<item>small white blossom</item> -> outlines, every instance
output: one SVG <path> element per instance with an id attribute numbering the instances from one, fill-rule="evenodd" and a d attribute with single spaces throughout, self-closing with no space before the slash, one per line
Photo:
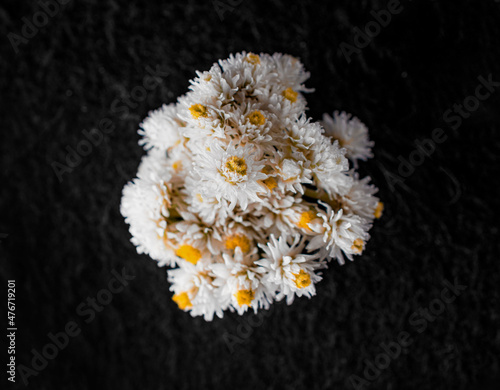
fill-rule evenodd
<path id="1" fill-rule="evenodd" d="M 270 241 L 266 246 L 260 245 L 264 253 L 264 257 L 255 263 L 263 267 L 266 273 L 263 277 L 263 282 L 275 285 L 275 288 L 278 292 L 276 299 L 279 300 L 286 297 L 287 304 L 291 304 L 296 296 L 300 297 L 304 295 L 310 297 L 315 295 L 315 283 L 319 282 L 321 278 L 319 274 L 315 272 L 317 269 L 326 268 L 324 261 L 319 261 L 317 256 L 304 254 L 305 241 L 303 236 L 297 235 L 292 239 L 292 237 L 282 236 L 277 240 L 274 235 L 270 235 Z"/>
<path id="2" fill-rule="evenodd" d="M 325 130 L 325 134 L 331 137 L 339 142 L 341 147 L 346 149 L 346 156 L 356 164 L 358 159 L 365 161 L 373 156 L 371 149 L 375 143 L 369 140 L 368 131 L 367 127 L 356 117 L 351 117 L 351 114 L 335 111 L 333 118 L 327 114 L 324 114 L 322 123 Z"/>

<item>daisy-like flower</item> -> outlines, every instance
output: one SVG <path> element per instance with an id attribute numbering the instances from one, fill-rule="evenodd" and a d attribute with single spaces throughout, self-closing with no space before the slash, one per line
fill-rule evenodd
<path id="1" fill-rule="evenodd" d="M 368 131 L 367 127 L 356 117 L 352 117 L 351 114 L 335 111 L 332 118 L 329 114 L 324 114 L 322 123 L 325 130 L 325 134 L 339 141 L 340 146 L 346 149 L 346 156 L 356 164 L 358 159 L 365 161 L 373 156 L 373 155 L 371 150 L 375 142 L 369 140 Z"/>
<path id="2" fill-rule="evenodd" d="M 376 196 L 373 195 L 379 190 L 374 186 L 369 183 L 371 178 L 367 177 L 360 180 L 356 173 L 353 177 L 353 183 L 349 192 L 342 196 L 335 197 L 335 200 L 338 206 L 342 208 L 345 212 L 354 214 L 369 221 L 371 221 L 376 218 L 380 218 L 383 210 L 383 205 Z"/>
<path id="3" fill-rule="evenodd" d="M 244 211 L 250 202 L 259 202 L 259 194 L 266 193 L 266 188 L 259 181 L 266 179 L 267 175 L 261 172 L 265 165 L 262 159 L 261 151 L 253 145 L 235 146 L 231 144 L 225 147 L 215 142 L 210 144 L 205 150 L 200 148 L 198 156 L 194 161 L 195 165 L 194 170 L 201 178 L 199 185 L 206 192 L 214 194 L 219 201 L 223 200 L 227 201 L 229 210 L 233 210 L 238 202 Z"/>
<path id="4" fill-rule="evenodd" d="M 322 279 L 317 270 L 326 267 L 324 261 L 318 261 L 317 256 L 304 254 L 305 239 L 299 235 L 292 237 L 282 236 L 277 239 L 271 234 L 269 243 L 266 245 L 259 244 L 264 252 L 264 257 L 255 263 L 265 269 L 265 274 L 263 280 L 265 283 L 274 284 L 277 291 L 276 299 L 280 300 L 286 297 L 287 305 L 293 303 L 295 296 L 300 297 L 304 295 L 310 298 L 315 294 L 315 284 Z"/>
<path id="5" fill-rule="evenodd" d="M 196 265 L 198 261 L 202 261 L 208 264 L 212 262 L 212 256 L 217 256 L 220 252 L 214 247 L 214 243 L 221 239 L 218 229 L 214 226 L 207 226 L 202 221 L 194 219 L 194 216 L 186 217 L 187 212 L 181 212 L 184 220 L 176 223 L 174 232 L 167 232 L 167 238 L 175 248 L 175 253 L 177 257 Z"/>
<path id="6" fill-rule="evenodd" d="M 144 120 L 138 133 L 143 137 L 139 142 L 140 145 L 144 145 L 146 150 L 153 148 L 164 151 L 175 147 L 181 145 L 183 140 L 179 129 L 186 126 L 185 122 L 179 118 L 178 114 L 179 110 L 178 106 L 174 104 L 164 105 L 158 109 L 150 112 L 148 117 Z"/>
<path id="7" fill-rule="evenodd" d="M 159 262 L 159 265 L 173 265 L 175 260 L 174 249 L 165 239 L 168 226 L 175 222 L 176 210 L 173 202 L 170 180 L 172 176 L 167 159 L 163 153 L 156 151 L 143 158 L 138 173 L 138 178 L 126 185 L 123 191 L 123 196 L 121 204 L 121 212 L 129 226 L 132 237 L 132 242 L 136 247 L 138 252 L 147 254 Z"/>
<path id="8" fill-rule="evenodd" d="M 151 111 L 140 127 L 141 143 L 147 152 L 140 165 L 136 178 L 124 187 L 120 211 L 130 226 L 131 240 L 138 252 L 147 254 L 163 266 L 178 267 L 167 271 L 174 301 L 180 309 L 208 321 L 228 310 L 242 314 L 249 310 L 267 309 L 274 300 L 285 300 L 290 305 L 297 296 L 315 296 L 315 284 L 321 280 L 319 270 L 325 268 L 328 260 L 335 257 L 340 264 L 362 253 L 369 238 L 369 230 L 374 220 L 382 216 L 383 205 L 375 195 L 376 188 L 350 168 L 348 158 L 355 164 L 371 156 L 373 142 L 369 141 L 366 126 L 348 114 L 335 112 L 333 118 L 325 115 L 322 124 L 307 116 L 305 94 L 313 91 L 304 86 L 309 74 L 298 59 L 288 55 L 242 52 L 219 61 L 206 71 L 196 73 L 188 92 L 173 103 Z"/>
<path id="9" fill-rule="evenodd" d="M 275 53 L 272 57 L 272 62 L 274 63 L 275 69 L 279 83 L 286 87 L 296 91 L 313 92 L 313 89 L 306 89 L 303 84 L 310 76 L 309 72 L 306 72 L 301 62 L 296 58 L 292 56 L 279 53 Z"/>
<path id="10" fill-rule="evenodd" d="M 204 315 L 205 320 L 210 321 L 214 318 L 214 314 L 221 318 L 226 307 L 222 304 L 218 290 L 213 283 L 215 278 L 210 269 L 204 264 L 200 262 L 195 265 L 189 262 L 181 262 L 179 267 L 168 271 L 168 281 L 173 284 L 170 289 L 175 294 L 172 298 L 182 311 L 189 311 L 192 316 Z"/>
<path id="11" fill-rule="evenodd" d="M 322 215 L 324 213 L 315 205 L 302 202 L 303 203 L 296 204 L 283 212 L 291 226 L 303 235 L 315 235 L 323 233 L 324 229 L 323 224 L 324 219 Z"/>
<path id="12" fill-rule="evenodd" d="M 338 193 L 339 194 L 344 194 L 348 192 L 352 185 L 352 178 L 347 174 L 348 170 L 348 163 L 344 155 L 345 150 L 339 148 L 337 142 L 332 143 L 328 138 L 323 137 L 322 142 L 312 149 L 312 153 L 310 157 L 311 164 L 310 166 L 314 176 L 317 186 L 325 190 L 330 194 Z"/>
<path id="13" fill-rule="evenodd" d="M 201 178 L 192 172 L 185 177 L 184 188 L 182 192 L 188 206 L 188 210 L 199 217 L 206 225 L 215 225 L 217 226 L 224 222 L 228 216 L 229 211 L 225 204 L 220 202 L 217 198 L 214 193 L 209 191 L 209 189 L 200 188 L 200 184 Z"/>
<path id="14" fill-rule="evenodd" d="M 244 225 L 233 220 L 228 222 L 226 226 L 222 227 L 222 231 L 221 235 L 219 248 L 221 252 L 226 252 L 231 254 L 235 252 L 238 247 L 244 254 L 250 253 L 254 250 L 259 239 L 258 233 L 253 229 L 252 225 Z"/>
<path id="15" fill-rule="evenodd" d="M 242 249 L 238 246 L 235 250 L 233 255 L 223 253 L 224 264 L 212 264 L 211 269 L 216 278 L 213 285 L 219 286 L 221 301 L 225 304 L 230 304 L 230 308 L 234 309 L 240 314 L 246 312 L 249 308 L 253 308 L 256 313 L 259 308 L 267 309 L 272 301 L 274 296 L 274 291 L 261 282 L 262 276 L 264 269 L 255 263 L 258 258 L 256 249 L 244 255 Z"/>
<path id="16" fill-rule="evenodd" d="M 308 250 L 320 250 L 321 253 L 325 254 L 330 258 L 336 258 L 340 265 L 345 264 L 344 255 L 350 260 L 353 261 L 353 255 L 360 255 L 363 251 L 367 242 L 370 237 L 368 233 L 371 224 L 359 216 L 352 214 L 345 214 L 343 209 L 336 211 L 332 209 L 329 205 L 323 204 L 327 211 L 327 215 L 324 221 L 323 227 L 325 228 L 323 235 L 319 235 L 311 239 L 307 247 Z"/>

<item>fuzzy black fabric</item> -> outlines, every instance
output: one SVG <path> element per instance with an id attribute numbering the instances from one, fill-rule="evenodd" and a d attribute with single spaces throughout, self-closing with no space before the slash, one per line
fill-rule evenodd
<path id="1" fill-rule="evenodd" d="M 412 389 L 493 388 L 500 369 L 498 183 L 500 76 L 500 3 L 496 1 L 360 1 L 314 2 L 221 0 L 152 2 L 107 0 L 64 0 L 57 10 L 53 0 L 36 2 L 4 0 L 0 6 L 1 32 L 1 197 L 0 238 L 2 303 L 7 301 L 7 279 L 16 279 L 16 383 L 12 385 L 2 373 L 2 387 L 42 389 L 334 389 Z M 147 112 L 184 94 L 197 70 L 206 70 L 217 60 L 242 50 L 256 52 L 284 52 L 300 57 L 312 75 L 306 86 L 317 89 L 307 97 L 312 118 L 320 119 L 322 113 L 345 109 L 368 124 L 376 158 L 360 165 L 361 173 L 371 176 L 386 207 L 383 218 L 375 223 L 365 254 L 342 267 L 332 262 L 313 299 L 299 298 L 291 307 L 279 302 L 263 315 L 228 315 L 209 323 L 179 310 L 171 299 L 165 271 L 146 256 L 137 254 L 119 209 L 122 187 L 134 177 L 143 151 L 138 144 L 138 125 Z M 66 169 L 68 148 L 77 149 L 86 136 L 81 132 L 93 129 L 96 142 L 90 153 Z M 92 310 L 89 298 L 107 299 L 106 287 L 123 272 L 131 277 L 109 303 Z M 374 12 L 392 10 L 390 22 L 378 22 Z M 154 71 L 161 82 L 140 88 Z M 427 154 L 418 153 L 417 140 L 428 146 Z M 51 349 L 53 335 L 58 335 L 61 348 Z M 2 364 L 7 364 L 7 350 L 2 348 Z M 28 28 L 34 17 L 40 27 Z M 368 27 L 372 36 L 359 36 Z M 41 12 L 54 14 L 45 20 Z"/>

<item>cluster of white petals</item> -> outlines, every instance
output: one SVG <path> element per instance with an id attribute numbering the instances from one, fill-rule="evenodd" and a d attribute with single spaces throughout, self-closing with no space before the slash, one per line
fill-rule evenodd
<path id="1" fill-rule="evenodd" d="M 298 59 L 288 55 L 240 53 L 220 61 L 191 81 L 190 91 L 174 104 L 165 105 L 149 114 L 142 124 L 139 133 L 147 153 L 143 158 L 136 178 L 124 187 L 121 208 L 138 252 L 147 254 L 161 265 L 173 267 L 168 272 L 173 298 L 180 308 L 210 321 L 215 315 L 222 317 L 225 309 L 243 314 L 248 309 L 268 308 L 273 301 L 285 299 L 290 305 L 296 296 L 315 296 L 315 284 L 321 280 L 320 272 L 333 257 L 341 264 L 364 250 L 373 220 L 381 216 L 383 205 L 374 194 L 378 190 L 369 183 L 369 178 L 360 179 L 354 169 L 358 161 L 370 157 L 373 144 L 363 123 L 347 114 L 335 112 L 333 117 L 325 115 L 322 122 L 315 122 L 306 116 L 306 101 L 302 93 L 310 91 L 303 85 L 309 76 Z"/>

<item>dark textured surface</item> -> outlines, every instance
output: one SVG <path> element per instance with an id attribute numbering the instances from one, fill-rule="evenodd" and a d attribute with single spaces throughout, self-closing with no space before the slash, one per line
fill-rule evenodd
<path id="1" fill-rule="evenodd" d="M 17 363 L 31 367 L 32 349 L 40 351 L 49 341 L 48 332 L 60 332 L 73 319 L 82 331 L 38 375 L 29 377 L 29 389 L 203 389 L 214 388 L 353 389 L 351 375 L 362 377 L 368 360 L 383 352 L 379 343 L 396 340 L 401 331 L 411 332 L 413 343 L 369 385 L 375 389 L 435 389 L 468 388 L 479 382 L 487 383 L 499 373 L 499 264 L 498 195 L 499 115 L 500 91 L 495 92 L 454 131 L 442 114 L 474 93 L 480 74 L 500 81 L 500 3 L 493 1 L 402 1 L 403 9 L 349 64 L 338 49 L 342 42 L 352 43 L 356 28 L 374 19 L 369 11 L 387 8 L 385 1 L 297 2 L 273 1 L 259 2 L 243 1 L 220 19 L 212 2 L 170 1 L 161 5 L 136 1 L 73 1 L 61 9 L 34 37 L 14 51 L 7 37 L 8 32 L 20 33 L 24 17 L 31 18 L 41 7 L 35 2 L 3 1 L 0 6 L 2 114 L 0 118 L 1 199 L 0 238 L 2 300 L 6 292 L 6 279 L 17 279 Z M 355 114 L 368 125 L 375 143 L 375 159 L 362 165 L 362 173 L 371 175 L 387 208 L 384 216 L 375 226 L 365 255 L 342 267 L 332 263 L 312 300 L 300 299 L 291 307 L 278 303 L 258 327 L 242 328 L 236 315 L 209 323 L 179 311 L 171 299 L 165 271 L 145 256 L 137 256 L 118 208 L 123 185 L 134 176 L 142 153 L 135 130 L 147 112 L 185 92 L 196 70 L 208 69 L 213 61 L 241 50 L 272 53 L 278 51 L 300 56 L 312 76 L 307 85 L 317 90 L 309 96 L 310 115 L 319 120 L 321 113 L 341 109 Z M 67 146 L 75 148 L 83 138 L 82 130 L 95 128 L 103 118 L 109 118 L 116 128 L 60 182 L 50 164 L 64 161 Z M 447 138 L 402 185 L 390 186 L 386 175 L 398 173 L 398 155 L 408 159 L 416 140 L 428 138 L 437 126 L 445 131 Z M 444 280 L 455 280 L 468 288 L 420 334 L 409 321 L 411 314 L 440 297 Z M 76 308 L 89 297 L 95 297 L 123 267 L 136 278 L 87 324 Z M 147 66 L 159 66 L 170 74 L 144 98 L 134 100 L 128 116 L 123 108 L 124 99 L 145 80 Z M 230 352 L 224 338 L 226 333 L 245 340 Z M 248 313 L 241 321 L 260 321 Z M 18 374 L 16 386 L 24 387 Z"/>

